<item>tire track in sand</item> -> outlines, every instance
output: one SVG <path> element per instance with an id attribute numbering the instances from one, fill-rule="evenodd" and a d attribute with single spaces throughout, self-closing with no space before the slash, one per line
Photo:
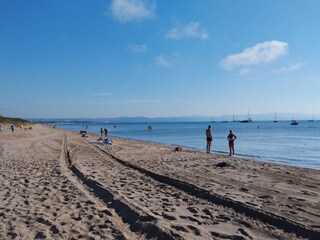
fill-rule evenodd
<path id="1" fill-rule="evenodd" d="M 114 226 L 121 230 L 122 235 L 123 234 L 126 239 L 140 239 L 140 236 L 136 234 L 129 229 L 126 224 L 123 223 L 121 218 L 116 214 L 115 214 L 113 210 L 108 208 L 95 197 L 88 191 L 92 190 L 90 186 L 82 185 L 78 180 L 79 178 L 82 182 L 86 182 L 86 177 L 82 175 L 77 170 L 72 164 L 71 160 L 71 156 L 76 155 L 79 150 L 78 146 L 74 147 L 71 151 L 68 150 L 67 143 L 67 137 L 65 133 L 62 144 L 61 149 L 60 163 L 62 170 L 70 181 L 83 193 L 84 193 L 87 198 L 97 206 L 97 210 L 111 217 L 113 221 Z"/>
<path id="2" fill-rule="evenodd" d="M 124 234 L 128 239 L 164 239 L 169 240 L 182 239 L 180 236 L 173 232 L 159 227 L 156 222 L 156 219 L 150 215 L 137 208 L 122 198 L 118 198 L 109 190 L 98 182 L 90 178 L 80 171 L 76 164 L 73 160 L 79 150 L 79 145 L 69 151 L 67 145 L 67 136 L 65 135 L 62 146 L 61 163 L 70 180 L 81 190 L 85 193 L 89 199 L 98 205 L 100 209 L 108 208 L 103 212 L 111 210 L 110 213 L 113 217 L 117 219 L 117 224 L 120 224 L 122 228 L 126 225 L 126 230 Z M 89 189 L 94 196 L 90 195 L 87 189 Z M 77 177 L 75 178 L 72 174 L 73 174 Z"/>
<path id="3" fill-rule="evenodd" d="M 98 146 L 93 144 L 89 144 L 87 140 L 84 140 L 87 144 L 94 147 L 98 151 L 124 166 L 130 168 L 139 172 L 161 183 L 169 185 L 183 191 L 192 196 L 201 199 L 205 200 L 214 204 L 233 209 L 237 213 L 243 214 L 254 219 L 258 219 L 260 221 L 274 226 L 284 231 L 289 233 L 293 233 L 301 237 L 317 240 L 320 239 L 320 232 L 316 230 L 307 227 L 285 218 L 277 215 L 270 212 L 266 212 L 262 210 L 252 207 L 241 202 L 236 201 L 225 197 L 214 194 L 206 190 L 196 186 L 190 183 L 175 179 L 167 176 L 161 175 L 143 168 L 135 165 L 123 159 L 121 159 L 114 155 L 109 149 L 105 150 Z"/>

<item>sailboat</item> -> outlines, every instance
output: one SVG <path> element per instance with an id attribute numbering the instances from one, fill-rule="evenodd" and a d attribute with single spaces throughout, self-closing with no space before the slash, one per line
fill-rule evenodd
<path id="1" fill-rule="evenodd" d="M 292 120 L 290 124 L 291 125 L 298 125 L 300 123 L 296 120 Z"/>
<path id="2" fill-rule="evenodd" d="M 227 123 L 229 122 L 225 120 L 225 114 L 223 114 L 223 121 L 222 119 L 221 123 Z"/>
<path id="3" fill-rule="evenodd" d="M 242 123 L 250 123 L 254 121 L 250 118 L 250 110 L 247 115 L 247 118 L 245 120 L 239 121 Z"/>
<path id="4" fill-rule="evenodd" d="M 274 118 L 273 122 L 276 123 L 278 122 L 276 112 Z"/>
<path id="5" fill-rule="evenodd" d="M 314 122 L 315 120 L 314 119 L 314 115 L 312 115 L 312 119 L 308 121 L 310 122 Z"/>

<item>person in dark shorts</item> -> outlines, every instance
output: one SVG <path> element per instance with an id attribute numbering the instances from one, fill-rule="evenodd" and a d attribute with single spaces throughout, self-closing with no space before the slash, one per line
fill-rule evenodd
<path id="1" fill-rule="evenodd" d="M 233 134 L 232 130 L 230 130 L 230 132 L 228 136 L 227 135 L 227 139 L 229 144 L 229 156 L 231 156 L 231 154 L 234 155 L 234 142 L 237 137 L 235 137 L 237 136 Z"/>
<path id="2" fill-rule="evenodd" d="M 210 153 L 212 140 L 212 133 L 211 126 L 210 124 L 206 130 L 206 137 L 207 141 L 206 152 L 209 153 Z"/>

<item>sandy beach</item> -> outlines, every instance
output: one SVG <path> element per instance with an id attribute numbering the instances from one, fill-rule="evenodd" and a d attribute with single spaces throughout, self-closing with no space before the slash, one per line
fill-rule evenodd
<path id="1" fill-rule="evenodd" d="M 175 152 L 173 147 L 139 141 L 113 138 L 113 145 L 105 145 L 97 141 L 99 137 L 91 133 L 84 137 L 77 133 L 55 129 L 42 125 L 34 125 L 32 130 L 17 130 L 13 135 L 5 125 L 0 137 L 0 180 L 1 184 L 0 197 L 0 239 L 320 239 L 320 171 L 316 170 L 242 159 L 215 154 L 208 154 L 185 149 L 181 152 Z"/>

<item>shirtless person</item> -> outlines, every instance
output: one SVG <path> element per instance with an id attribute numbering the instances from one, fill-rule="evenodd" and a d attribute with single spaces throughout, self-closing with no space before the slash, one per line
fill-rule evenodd
<path id="1" fill-rule="evenodd" d="M 231 152 L 234 156 L 234 140 L 237 138 L 233 133 L 231 129 L 230 132 L 228 136 L 227 135 L 227 139 L 229 144 L 229 152 L 230 150 L 229 156 L 231 156 Z"/>
<path id="2" fill-rule="evenodd" d="M 212 140 L 212 133 L 211 126 L 210 124 L 206 130 L 206 135 L 207 141 L 206 152 L 209 153 L 210 153 L 210 151 Z"/>

